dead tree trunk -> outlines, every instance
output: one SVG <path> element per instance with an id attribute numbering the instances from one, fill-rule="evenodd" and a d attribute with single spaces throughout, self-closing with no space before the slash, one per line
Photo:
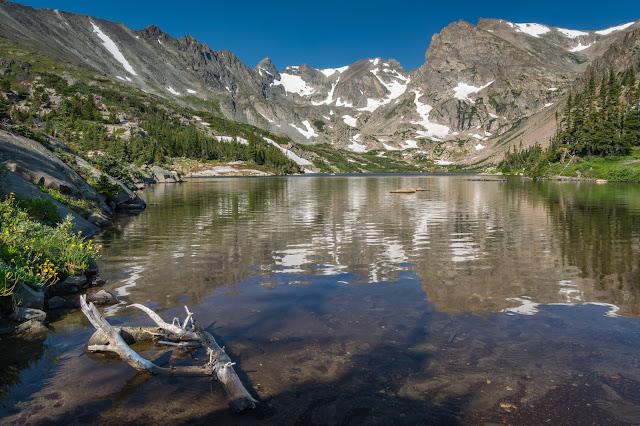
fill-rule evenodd
<path id="1" fill-rule="evenodd" d="M 163 332 L 160 337 L 164 340 L 159 343 L 177 346 L 187 346 L 200 345 L 206 348 L 209 359 L 204 366 L 161 367 L 142 357 L 129 346 L 120 335 L 106 320 L 92 303 L 86 304 L 86 296 L 82 295 L 80 301 L 82 311 L 96 329 L 100 333 L 107 344 L 90 344 L 86 349 L 90 351 L 102 351 L 115 352 L 126 362 L 139 371 L 151 374 L 159 374 L 163 373 L 214 376 L 222 385 L 230 399 L 234 410 L 241 411 L 248 408 L 255 408 L 256 401 L 244 387 L 233 368 L 234 364 L 224 350 L 217 343 L 211 334 L 195 326 L 192 320 L 192 314 L 185 305 L 187 316 L 183 324 L 176 318 L 172 324 L 167 323 L 151 309 L 138 304 L 129 305 L 145 311 Z M 93 337 L 91 341 L 97 340 Z M 191 327 L 187 328 L 191 322 Z"/>

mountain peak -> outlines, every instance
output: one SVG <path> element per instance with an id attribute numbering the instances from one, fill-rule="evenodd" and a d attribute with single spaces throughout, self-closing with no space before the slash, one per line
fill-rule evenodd
<path id="1" fill-rule="evenodd" d="M 148 37 L 160 37 L 165 35 L 165 34 L 158 26 L 154 25 L 151 25 L 139 31 L 145 36 Z"/>

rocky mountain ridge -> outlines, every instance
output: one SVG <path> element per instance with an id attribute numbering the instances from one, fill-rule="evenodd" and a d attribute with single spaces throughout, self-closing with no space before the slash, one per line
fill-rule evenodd
<path id="1" fill-rule="evenodd" d="M 279 72 L 267 57 L 252 69 L 245 65 L 230 50 L 217 51 L 189 36 L 174 39 L 155 26 L 136 31 L 120 24 L 57 10 L 31 8 L 2 0 L 0 4 L 0 36 L 58 58 L 83 65 L 121 82 L 181 104 L 207 109 L 229 119 L 247 123 L 291 137 L 295 141 L 308 144 L 325 143 L 354 151 L 417 149 L 421 154 L 444 161 L 476 163 L 492 156 L 495 141 L 514 127 L 514 123 L 541 114 L 557 105 L 593 62 L 599 59 L 613 46 L 624 43 L 625 35 L 640 27 L 640 20 L 602 30 L 578 31 L 532 23 L 520 24 L 497 19 L 481 19 L 476 26 L 464 21 L 454 22 L 433 36 L 422 67 L 408 72 L 394 59 L 364 59 L 340 68 L 316 69 L 306 65 L 290 66 Z"/>

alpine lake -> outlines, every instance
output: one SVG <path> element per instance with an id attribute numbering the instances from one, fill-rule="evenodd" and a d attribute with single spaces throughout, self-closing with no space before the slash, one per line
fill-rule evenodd
<path id="1" fill-rule="evenodd" d="M 87 354 L 84 346 L 95 330 L 80 311 L 68 311 L 52 317 L 46 341 L 18 342 L 3 337 L 0 350 L 10 370 L 0 373 L 0 424 L 249 424 L 253 425 L 466 424 L 640 424 L 640 185 L 584 182 L 537 182 L 514 177 L 503 181 L 491 176 L 426 174 L 249 178 L 203 178 L 176 185 L 156 185 L 139 193 L 149 207 L 139 215 L 121 217 L 97 239 L 104 252 L 98 261 L 105 288 L 120 297 L 122 303 L 101 309 L 112 325 L 153 325 L 145 314 L 126 305 L 137 302 L 153 309 L 166 320 L 185 317 L 185 304 L 193 313 L 197 324 L 212 333 L 229 354 L 243 383 L 258 402 L 256 409 L 234 414 L 222 386 L 208 377 L 139 374 L 115 355 Z M 174 349 L 155 361 L 163 365 L 191 365 L 207 361 L 204 350 Z M 390 191 L 408 187 L 425 189 L 413 194 L 394 194 Z M 154 347 L 133 347 L 150 358 Z"/>

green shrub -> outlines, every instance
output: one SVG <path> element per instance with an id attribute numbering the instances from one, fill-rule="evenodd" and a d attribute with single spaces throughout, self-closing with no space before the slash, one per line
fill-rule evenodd
<path id="1" fill-rule="evenodd" d="M 108 202 L 115 201 L 120 193 L 121 189 L 120 185 L 111 182 L 106 175 L 101 175 L 99 179 L 90 183 L 101 195 L 104 195 Z"/>
<path id="2" fill-rule="evenodd" d="M 36 198 L 32 198 L 16 197 L 16 205 L 21 208 L 33 219 L 37 220 L 46 225 L 53 226 L 61 222 L 63 220 L 58 213 L 56 207 L 52 201 L 40 197 Z"/>

